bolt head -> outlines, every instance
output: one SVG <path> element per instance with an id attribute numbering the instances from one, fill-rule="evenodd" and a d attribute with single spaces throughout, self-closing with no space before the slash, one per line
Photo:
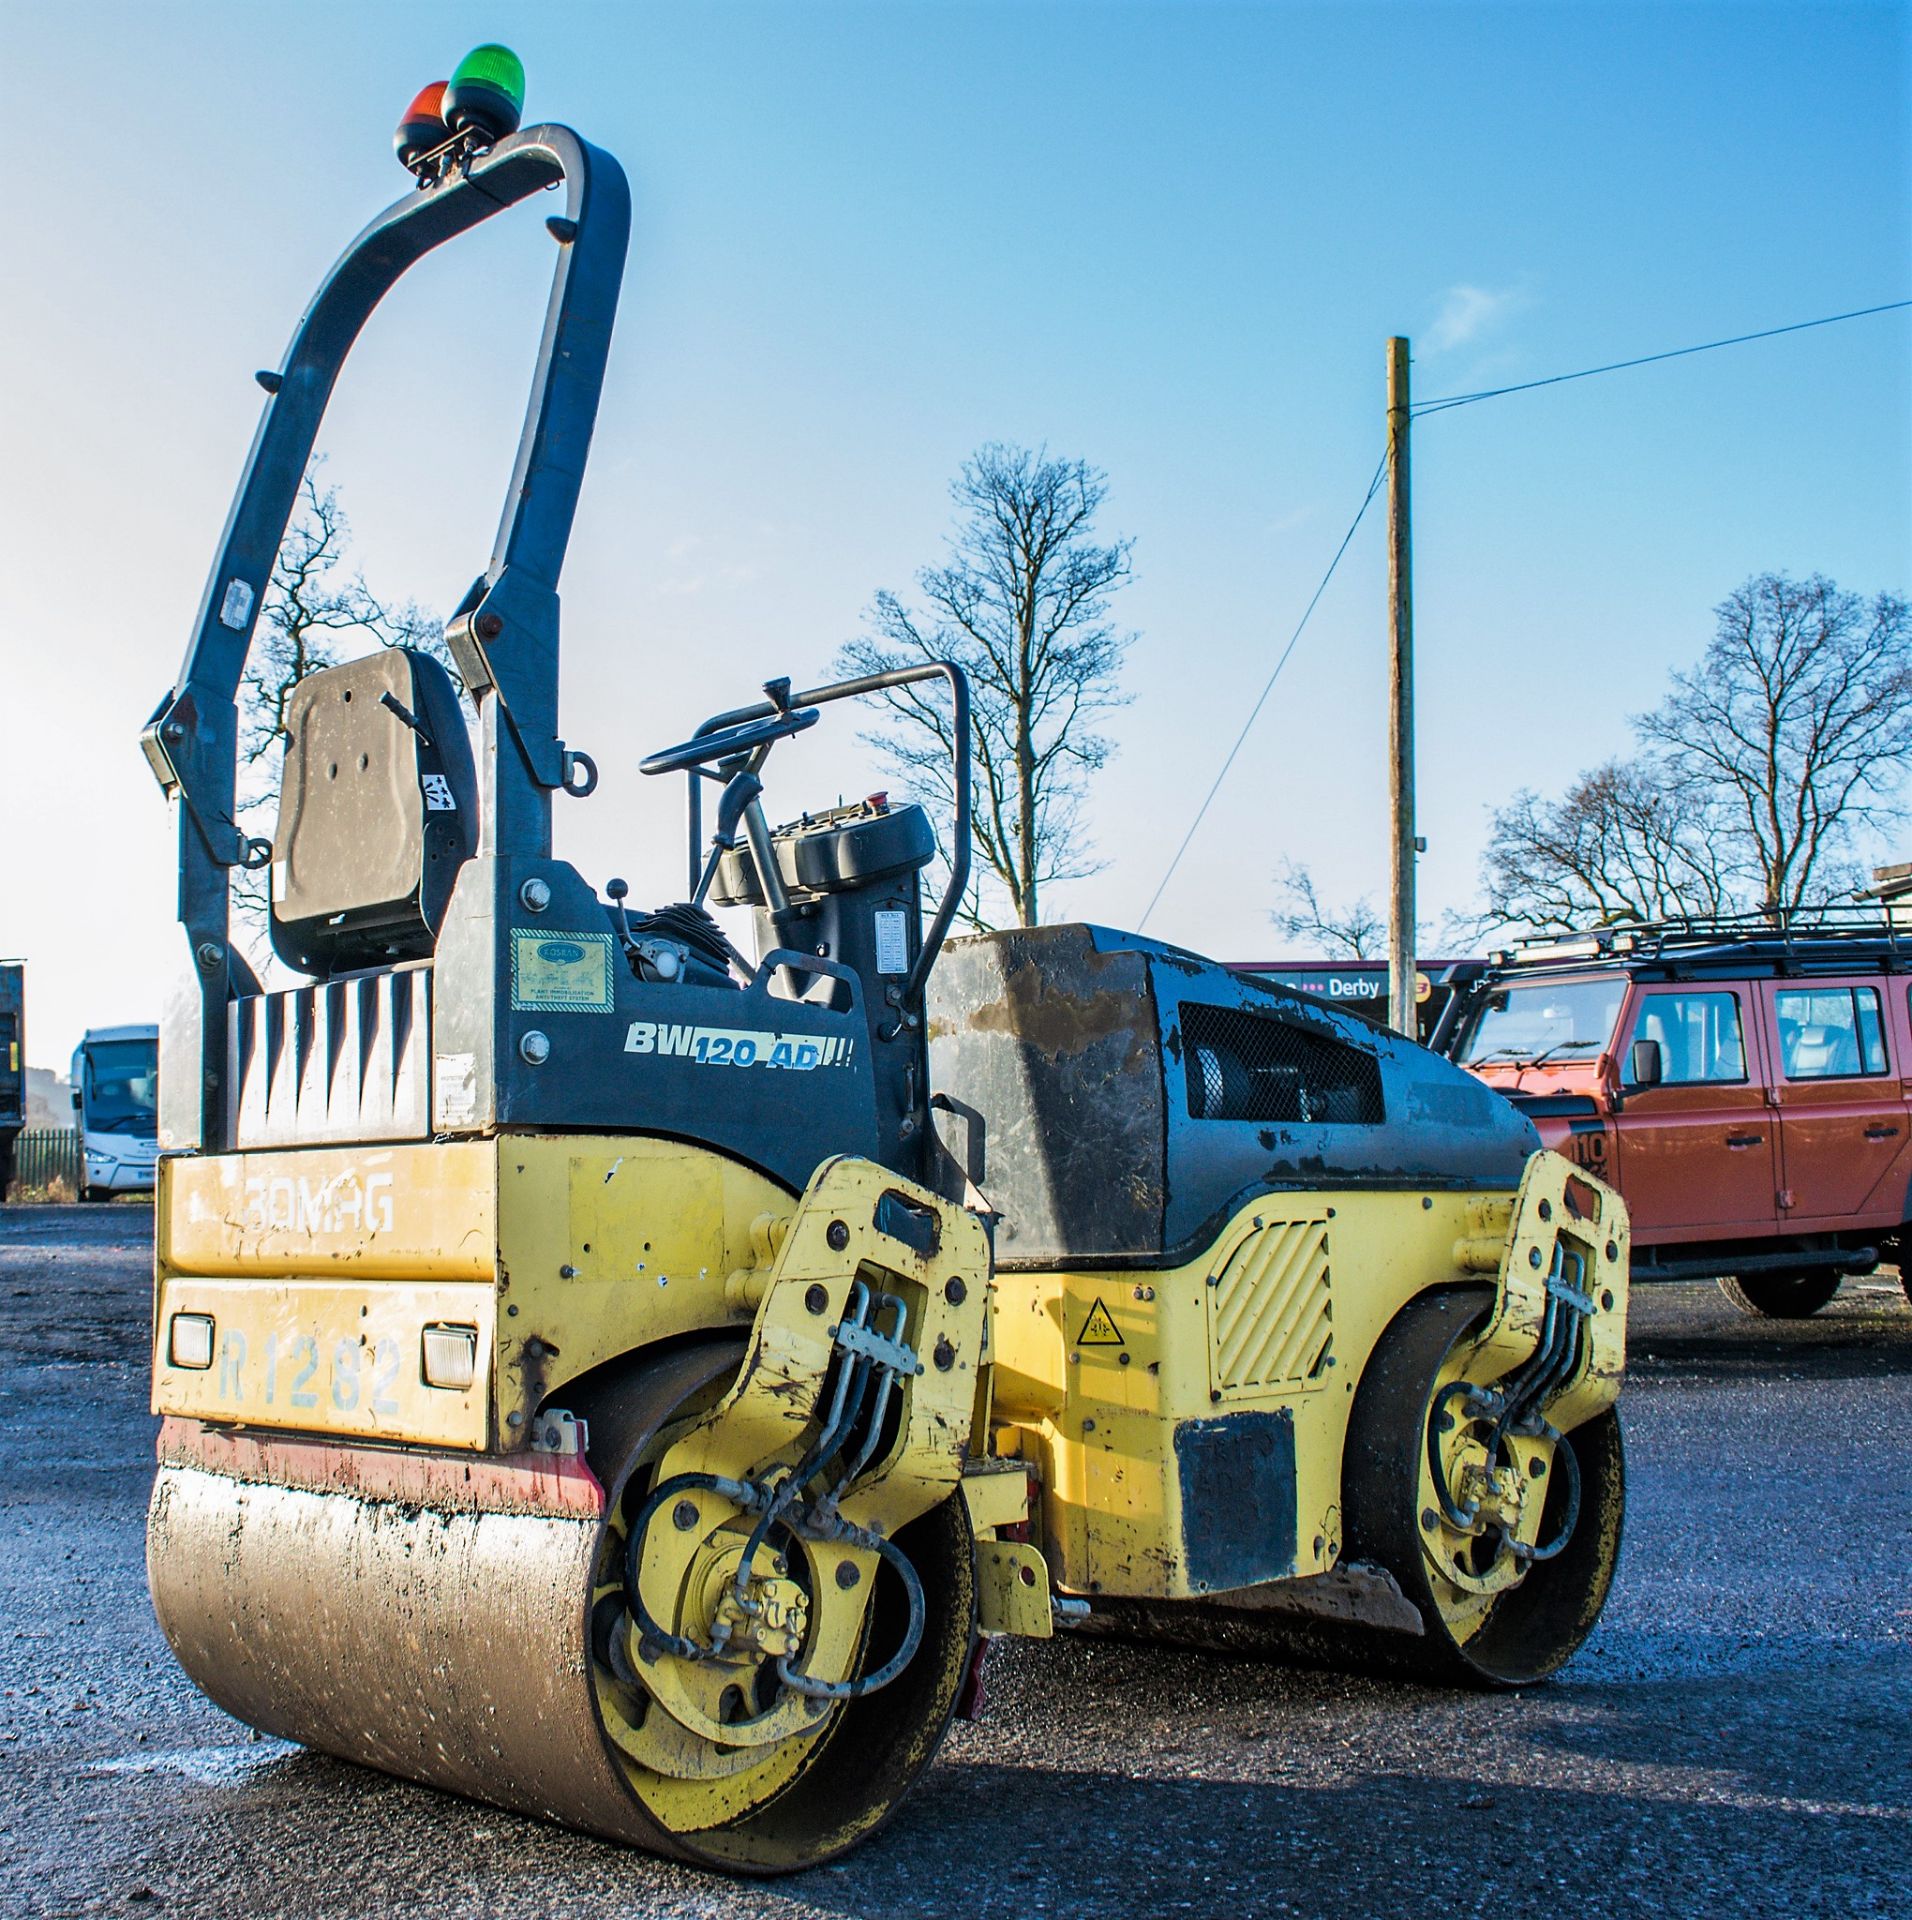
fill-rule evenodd
<path id="1" fill-rule="evenodd" d="M 695 1502 L 688 1499 L 681 1499 L 674 1505 L 672 1518 L 674 1526 L 681 1531 L 689 1531 L 695 1528 L 699 1520 L 699 1510 Z"/>
<path id="2" fill-rule="evenodd" d="M 847 1248 L 850 1237 L 850 1231 L 846 1223 L 840 1219 L 829 1222 L 826 1232 L 826 1242 L 833 1251 L 842 1251 Z"/>
<path id="3" fill-rule="evenodd" d="M 519 1049 L 522 1058 L 530 1065 L 540 1066 L 548 1060 L 551 1052 L 551 1044 L 547 1034 L 535 1029 L 525 1033 L 520 1040 Z"/>
<path id="4" fill-rule="evenodd" d="M 474 629 L 479 638 L 486 640 L 496 639 L 502 632 L 504 625 L 502 617 L 495 612 L 485 612 L 478 615 L 474 623 Z"/>
<path id="5" fill-rule="evenodd" d="M 525 880 L 521 887 L 519 896 L 523 905 L 531 912 L 542 912 L 550 905 L 551 891 L 547 882 L 540 877 L 534 876 Z"/>
<path id="6" fill-rule="evenodd" d="M 196 949 L 196 960 L 201 969 L 208 972 L 216 971 L 224 959 L 224 950 L 218 942 L 208 940 L 199 944 Z"/>
<path id="7" fill-rule="evenodd" d="M 826 1287 L 814 1282 L 805 1289 L 804 1303 L 807 1311 L 813 1315 L 821 1315 L 827 1310 L 829 1297 Z"/>
<path id="8" fill-rule="evenodd" d="M 947 1372 L 953 1367 L 956 1356 L 955 1348 L 946 1337 L 939 1337 L 933 1352 L 934 1364 L 939 1371 Z"/>
<path id="9" fill-rule="evenodd" d="M 846 1560 L 838 1563 L 835 1573 L 835 1580 L 839 1588 L 846 1590 L 853 1588 L 859 1583 L 861 1576 L 860 1569 L 852 1562 Z"/>
<path id="10" fill-rule="evenodd" d="M 954 1276 L 947 1281 L 944 1291 L 947 1302 L 954 1306 L 961 1306 L 966 1299 L 967 1291 L 966 1284 L 960 1276 Z"/>

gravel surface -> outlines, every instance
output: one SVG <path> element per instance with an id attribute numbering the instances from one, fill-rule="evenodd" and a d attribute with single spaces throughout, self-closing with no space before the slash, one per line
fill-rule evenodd
<path id="1" fill-rule="evenodd" d="M 1632 1484 L 1626 1555 L 1604 1623 L 1563 1679 L 1521 1696 L 1456 1695 L 1256 1662 L 1071 1638 L 996 1647 L 984 1720 L 956 1728 L 939 1763 L 885 1833 L 846 1862 L 791 1881 L 740 1886 L 252 1737 L 198 1695 L 173 1664 L 145 1599 L 142 1528 L 154 1426 L 145 1409 L 151 1212 L 121 1206 L 0 1209 L 0 1569 L 11 1604 L 0 1632 L 0 1913 L 42 1916 L 158 1911 L 252 1920 L 268 1916 L 848 1916 L 1906 1914 L 1912 1907 L 1912 1312 L 1891 1276 L 1853 1283 L 1813 1322 L 1747 1322 L 1710 1285 L 1652 1288 L 1636 1300 L 1625 1414 Z"/>

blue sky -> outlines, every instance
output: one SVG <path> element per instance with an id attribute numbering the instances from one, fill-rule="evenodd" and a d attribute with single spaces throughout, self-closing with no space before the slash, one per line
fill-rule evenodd
<path id="1" fill-rule="evenodd" d="M 184 949 L 171 918 L 171 829 L 134 737 L 175 670 L 271 365 L 329 259 L 405 183 L 388 144 L 399 109 L 479 38 L 505 38 L 527 61 L 531 117 L 564 119 L 622 158 L 638 214 L 612 375 L 565 587 L 565 733 L 605 766 L 598 798 L 560 806 L 559 848 L 594 880 L 622 871 L 639 899 L 676 891 L 678 793 L 638 779 L 635 760 L 779 672 L 818 677 L 872 595 L 939 557 L 949 476 L 978 443 L 999 436 L 1090 459 L 1110 475 L 1104 530 L 1136 539 L 1128 706 L 1089 813 L 1104 870 L 1065 891 L 1068 914 L 1133 925 L 1358 501 L 1381 447 L 1384 337 L 1414 338 L 1418 395 L 1471 390 L 1912 294 L 1912 17 L 1903 5 L 654 5 L 31 7 L 6 5 L 12 151 L 45 160 L 0 213 L 13 290 L 0 317 L 7 466 L 0 473 L 0 819 L 7 823 L 0 952 L 28 956 L 32 1060 L 57 1065 L 84 1024 L 153 1016 Z M 1705 642 L 1713 603 L 1758 569 L 1823 570 L 1855 589 L 1912 588 L 1912 317 L 1903 313 L 1436 416 L 1417 428 L 1415 529 L 1424 895 L 1435 910 L 1468 902 L 1490 807 L 1522 783 L 1551 788 L 1624 743 L 1626 723 Z M 374 587 L 446 609 L 485 559 L 534 352 L 550 244 L 528 214 L 428 261 L 380 314 L 344 382 L 324 443 Z M 1294 857 L 1342 898 L 1385 883 L 1384 573 L 1378 514 L 1363 529 L 1149 930 L 1232 959 L 1273 952 L 1274 869 Z M 874 783 L 843 725 L 817 730 L 773 768 L 773 811 Z"/>

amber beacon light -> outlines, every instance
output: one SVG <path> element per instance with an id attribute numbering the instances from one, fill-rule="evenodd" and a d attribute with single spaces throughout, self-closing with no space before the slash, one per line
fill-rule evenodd
<path id="1" fill-rule="evenodd" d="M 440 80 L 432 83 L 419 91 L 401 118 L 394 136 L 395 151 L 400 162 L 410 170 L 426 154 L 445 143 L 451 136 L 445 120 L 444 105 L 448 82 Z"/>

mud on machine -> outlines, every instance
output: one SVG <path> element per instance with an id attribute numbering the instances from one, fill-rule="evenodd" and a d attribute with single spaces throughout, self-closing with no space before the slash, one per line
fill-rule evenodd
<path id="1" fill-rule="evenodd" d="M 1479 1684 L 1535 1681 L 1570 1656 L 1601 1610 L 1619 1544 L 1627 1221 L 1617 1197 L 1537 1145 L 1529 1123 L 1455 1067 L 1322 1005 L 1157 943 L 1081 925 L 946 941 L 968 863 L 964 750 L 948 886 L 924 913 L 934 834 L 918 806 L 864 803 L 769 826 L 762 785 L 771 749 L 881 682 L 767 690 L 643 765 L 692 789 L 689 898 L 646 912 L 552 856 L 552 796 L 589 794 L 597 770 L 557 737 L 558 583 L 597 408 L 627 245 L 629 194 L 617 162 L 557 124 L 518 128 L 523 73 L 504 49 L 482 48 L 408 114 L 398 145 L 419 186 L 357 237 L 322 284 L 276 373 L 181 674 L 142 741 L 179 818 L 180 906 L 195 975 L 163 1033 L 153 1403 L 162 1420 L 148 1540 L 154 1604 L 181 1665 L 214 1700 L 254 1726 L 401 1775 L 723 1869 L 772 1873 L 824 1860 L 874 1829 L 926 1768 L 991 1636 L 1076 1628 L 1307 1648 Z M 256 613 L 337 373 L 381 296 L 424 253 L 548 188 L 563 190 L 544 343 L 494 553 L 446 629 L 471 705 L 432 658 L 397 648 L 308 676 L 293 694 L 276 839 L 245 840 L 235 826 L 235 702 Z M 272 943 L 299 983 L 265 989 L 230 941 L 232 871 L 269 869 Z M 706 906 L 753 908 L 757 953 L 738 953 Z M 962 738 L 962 676 L 940 673 Z"/>

